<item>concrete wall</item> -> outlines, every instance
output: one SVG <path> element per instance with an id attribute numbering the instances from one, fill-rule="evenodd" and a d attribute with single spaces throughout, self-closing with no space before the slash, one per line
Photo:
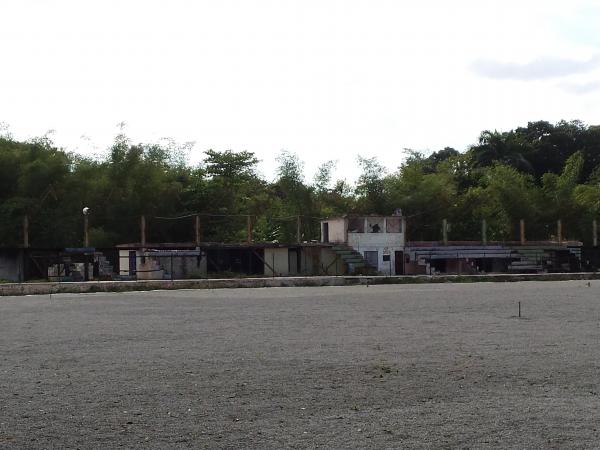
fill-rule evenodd
<path id="1" fill-rule="evenodd" d="M 401 276 L 394 277 L 374 276 L 332 276 L 310 277 L 276 278 L 216 279 L 185 280 L 121 281 L 74 282 L 64 283 L 28 283 L 20 284 L 14 283 L 0 284 L 0 296 L 10 296 L 63 293 L 112 292 L 142 291 L 160 289 L 170 290 L 175 289 L 203 289 L 236 288 L 288 287 L 299 286 L 342 286 L 415 283 L 480 282 L 548 281 L 571 280 L 600 280 L 600 273 L 554 273 L 552 274 L 500 274 L 475 275 Z"/>
<path id="2" fill-rule="evenodd" d="M 318 270 L 320 259 L 320 247 L 303 247 L 301 250 L 301 269 L 300 271 L 302 275 L 316 275 L 319 273 Z"/>
<path id="3" fill-rule="evenodd" d="M 365 251 L 378 251 L 378 262 L 377 271 L 383 274 L 390 275 L 395 274 L 395 251 L 404 251 L 404 233 L 348 233 L 348 245 L 363 255 Z M 382 257 L 386 254 L 390 255 L 390 261 L 384 261 Z"/>
<path id="4" fill-rule="evenodd" d="M 287 276 L 289 272 L 288 248 L 264 248 L 264 259 L 266 263 L 264 269 L 264 274 L 267 276 Z M 275 275 L 273 272 L 267 265 L 267 264 L 275 269 Z"/>
<path id="5" fill-rule="evenodd" d="M 347 267 L 334 251 L 330 248 L 321 248 L 320 253 L 320 268 L 319 274 L 326 275 L 341 275 L 346 274 L 347 270 L 346 271 Z"/>
<path id="6" fill-rule="evenodd" d="M 119 264 L 117 273 L 120 275 L 126 276 L 130 275 L 129 270 L 129 250 L 119 250 L 119 255 L 118 264 Z"/>
<path id="7" fill-rule="evenodd" d="M 375 247 L 380 248 L 387 247 L 398 247 L 399 250 L 402 250 L 405 244 L 404 233 L 348 233 L 348 245 L 349 245 L 358 251 L 364 247 Z"/>
<path id="8" fill-rule="evenodd" d="M 322 235 L 322 243 L 323 241 L 323 224 L 328 222 L 329 226 L 329 242 L 334 243 L 342 243 L 346 242 L 346 238 L 347 222 L 344 218 L 337 218 L 323 221 L 321 225 L 322 229 L 321 237 Z"/>
<path id="9" fill-rule="evenodd" d="M 399 246 L 386 246 L 368 245 L 364 245 L 360 248 L 360 252 L 364 257 L 365 251 L 377 251 L 378 255 L 377 256 L 378 265 L 377 266 L 377 271 L 382 274 L 387 275 L 395 275 L 395 251 L 403 251 L 403 247 Z M 384 255 L 389 255 L 389 261 L 384 261 Z"/>

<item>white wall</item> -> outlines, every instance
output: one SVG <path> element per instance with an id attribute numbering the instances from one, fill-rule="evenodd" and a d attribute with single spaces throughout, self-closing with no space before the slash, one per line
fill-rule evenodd
<path id="1" fill-rule="evenodd" d="M 328 275 L 343 275 L 345 272 L 345 266 L 343 262 L 334 251 L 330 248 L 320 248 L 320 263 L 319 274 Z"/>
<path id="2" fill-rule="evenodd" d="M 356 250 L 364 257 L 364 251 L 378 251 L 378 262 L 377 271 L 385 275 L 395 275 L 395 251 L 403 251 L 405 247 L 396 245 L 391 246 L 375 245 L 363 245 L 359 247 L 352 247 Z M 384 254 L 390 254 L 390 261 L 383 261 Z"/>
<path id="3" fill-rule="evenodd" d="M 389 246 L 404 247 L 405 244 L 404 239 L 404 233 L 348 233 L 348 245 L 358 250 L 360 248 L 368 246 L 383 247 Z"/>
<path id="4" fill-rule="evenodd" d="M 404 233 L 348 233 L 348 245 L 364 256 L 364 251 L 378 251 L 378 265 L 377 269 L 381 274 L 392 275 L 395 273 L 395 252 L 404 250 L 405 241 L 404 237 Z M 390 261 L 383 261 L 383 254 L 390 254 Z"/>
<path id="5" fill-rule="evenodd" d="M 130 275 L 129 270 L 129 250 L 119 250 L 119 272 L 117 272 L 121 275 L 126 275 L 124 276 Z"/>
<path id="6" fill-rule="evenodd" d="M 346 220 L 343 218 L 338 218 L 327 220 L 322 222 L 322 228 L 324 223 L 329 223 L 329 242 L 334 243 L 344 243 L 346 240 Z M 323 240 L 323 232 L 322 234 L 322 242 Z"/>
<path id="7" fill-rule="evenodd" d="M 267 265 L 267 264 L 275 269 L 275 276 L 287 276 L 289 272 L 288 248 L 264 248 L 264 259 L 266 263 L 264 267 L 264 274 L 267 276 L 274 276 L 273 271 Z"/>

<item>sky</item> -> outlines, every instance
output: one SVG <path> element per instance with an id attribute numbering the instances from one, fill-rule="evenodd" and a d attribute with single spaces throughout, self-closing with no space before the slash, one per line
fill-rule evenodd
<path id="1" fill-rule="evenodd" d="M 589 124 L 600 124 L 600 3 L 595 0 L 452 0 L 216 0 L 100 0 L 0 0 L 0 126 L 19 140 L 48 134 L 58 146 L 87 155 L 103 155 L 121 129 L 136 143 L 158 142 L 165 138 L 193 145 L 188 162 L 198 163 L 206 149 L 255 152 L 261 160 L 260 172 L 270 180 L 275 176 L 277 155 L 283 150 L 295 153 L 304 161 L 308 182 L 319 165 L 329 160 L 338 161 L 334 177 L 354 180 L 360 172 L 356 156 L 376 157 L 391 173 L 403 162 L 407 148 L 427 153 L 449 146 L 464 152 L 485 129 L 506 131 L 536 120 L 581 120 Z"/>

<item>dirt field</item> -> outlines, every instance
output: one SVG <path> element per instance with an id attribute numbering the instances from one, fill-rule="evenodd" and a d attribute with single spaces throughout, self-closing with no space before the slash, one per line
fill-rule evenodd
<path id="1" fill-rule="evenodd" d="M 490 284 L 405 285 L 366 287 L 287 288 L 10 297 L 0 298 L 0 448 L 337 448 L 598 448 L 600 441 L 600 281 Z M 517 318 L 520 300 L 523 318 Z"/>

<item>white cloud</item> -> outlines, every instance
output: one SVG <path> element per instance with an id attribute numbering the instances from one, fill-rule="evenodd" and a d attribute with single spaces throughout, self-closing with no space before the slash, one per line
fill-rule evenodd
<path id="1" fill-rule="evenodd" d="M 486 2 L 465 0 L 416 2 L 347 0 L 317 0 L 196 1 L 174 0 L 167 2 L 133 0 L 97 2 L 25 0 L 1 3 L 0 43 L 3 55 L 0 77 L 0 121 L 8 122 L 16 137 L 30 137 L 54 128 L 56 143 L 91 154 L 109 145 L 117 130 L 114 124 L 125 121 L 133 141 L 153 141 L 169 135 L 179 141 L 196 141 L 191 160 L 198 160 L 205 148 L 255 151 L 262 160 L 264 173 L 272 176 L 276 154 L 283 148 L 299 153 L 306 162 L 308 180 L 321 161 L 339 159 L 337 176 L 353 178 L 357 175 L 356 155 L 377 156 L 392 170 L 404 159 L 403 147 L 434 151 L 449 145 L 461 150 L 476 140 L 481 129 L 506 129 L 539 119 L 555 120 L 577 118 L 593 123 L 600 113 L 600 102 L 581 103 L 581 97 L 548 80 L 533 80 L 528 83 L 482 78 L 469 69 L 474 60 L 510 61 L 538 74 L 562 71 L 562 61 L 584 61 L 600 50 L 588 43 L 566 37 L 560 23 L 578 21 L 578 11 L 590 2 L 574 0 L 567 9 L 557 0 Z M 549 55 L 555 64 L 526 66 Z M 578 83 L 592 80 L 567 80 Z"/>
<path id="2" fill-rule="evenodd" d="M 596 55 L 586 61 L 581 61 L 570 59 L 563 59 L 551 57 L 541 58 L 522 64 L 518 63 L 502 62 L 490 60 L 478 60 L 473 63 L 472 68 L 478 74 L 486 77 L 498 79 L 534 80 L 563 77 L 575 74 L 590 72 L 600 66 L 600 55 Z"/>
<path id="3" fill-rule="evenodd" d="M 577 83 L 573 82 L 565 82 L 560 85 L 565 91 L 580 95 L 589 94 L 600 90 L 600 80 L 594 80 L 596 81 L 581 82 Z"/>

